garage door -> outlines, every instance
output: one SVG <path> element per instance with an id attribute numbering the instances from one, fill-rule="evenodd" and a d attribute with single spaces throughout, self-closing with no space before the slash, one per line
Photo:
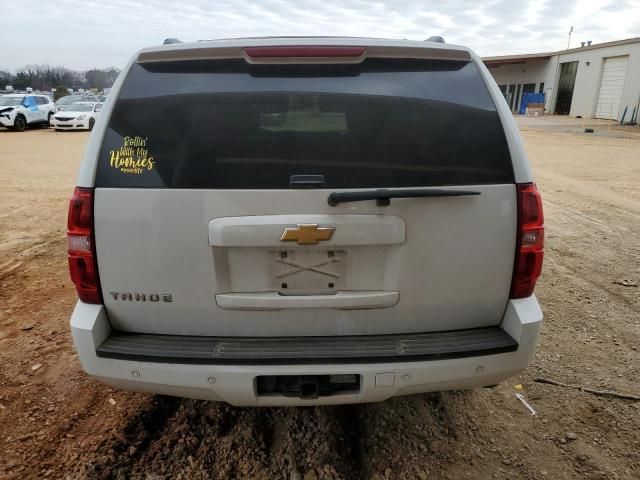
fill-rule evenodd
<path id="1" fill-rule="evenodd" d="M 619 119 L 621 105 L 621 101 L 626 75 L 629 56 L 616 57 L 606 58 L 605 61 L 597 105 L 595 114 L 596 118 L 613 119 Z"/>

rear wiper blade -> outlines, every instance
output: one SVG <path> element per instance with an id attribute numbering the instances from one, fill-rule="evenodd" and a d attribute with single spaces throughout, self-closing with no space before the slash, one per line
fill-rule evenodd
<path id="1" fill-rule="evenodd" d="M 330 206 L 334 207 L 342 203 L 372 200 L 376 200 L 376 206 L 389 206 L 391 198 L 408 198 L 431 197 L 477 196 L 482 193 L 478 191 L 460 190 L 426 189 L 382 189 L 366 191 L 338 192 L 332 192 L 328 197 L 327 201 Z"/>

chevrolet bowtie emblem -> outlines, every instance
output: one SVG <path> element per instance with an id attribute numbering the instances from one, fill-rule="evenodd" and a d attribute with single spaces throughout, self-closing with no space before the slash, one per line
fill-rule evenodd
<path id="1" fill-rule="evenodd" d="M 285 228 L 280 240 L 283 241 L 296 241 L 300 245 L 305 245 L 316 244 L 320 241 L 327 241 L 331 239 L 335 230 L 335 227 L 320 227 L 316 224 L 298 224 L 297 227 L 291 227 Z"/>

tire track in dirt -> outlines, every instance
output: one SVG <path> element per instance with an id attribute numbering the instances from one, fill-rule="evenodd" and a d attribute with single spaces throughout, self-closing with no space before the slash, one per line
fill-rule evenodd
<path id="1" fill-rule="evenodd" d="M 553 262 L 583 280 L 629 307 L 637 310 L 639 300 L 638 289 L 621 287 L 615 283 L 625 279 L 640 281 L 640 244 L 637 239 L 640 232 L 640 222 L 635 222 L 635 217 L 625 210 L 608 204 L 589 205 L 584 197 L 572 195 L 559 197 L 554 191 L 545 196 L 545 214 L 547 225 L 546 245 L 547 255 L 545 262 Z"/>
<path id="2" fill-rule="evenodd" d="M 75 472 L 82 478 L 105 479 L 187 478 L 191 479 L 262 478 L 324 479 L 417 478 L 439 478 L 435 473 L 458 457 L 456 442 L 468 428 L 469 419 L 459 411 L 460 402 L 469 400 L 465 394 L 444 394 L 422 395 L 394 399 L 382 404 L 295 408 L 243 408 L 203 401 L 155 397 L 148 411 L 134 417 L 124 429 L 100 445 L 92 461 Z"/>
<path id="3" fill-rule="evenodd" d="M 352 414 L 355 407 L 340 407 L 285 409 L 265 408 L 261 409 L 239 408 L 210 402 L 156 397 L 151 410 L 142 415 L 143 419 L 134 418 L 121 435 L 117 435 L 99 447 L 95 461 L 79 473 L 93 479 L 120 478 L 145 478 L 156 475 L 160 478 L 274 478 L 292 478 L 315 470 L 322 478 L 360 478 L 358 462 L 361 454 L 352 447 L 358 444 L 358 416 Z"/>
<path id="4" fill-rule="evenodd" d="M 56 250 L 62 251 L 63 245 L 66 244 L 66 237 L 51 233 L 41 237 L 35 238 L 31 238 L 9 241 L 0 241 L 0 257 L 3 261 L 0 265 L 0 280 L 6 279 L 29 267 L 29 262 L 36 258 L 40 258 L 44 256 L 51 256 Z"/>
<path id="5" fill-rule="evenodd" d="M 122 429 L 112 437 L 105 440 L 98 446 L 96 454 L 97 461 L 93 462 L 79 472 L 82 477 L 100 479 L 119 478 L 139 461 L 152 444 L 163 434 L 166 424 L 179 407 L 182 400 L 177 398 L 157 396 L 152 399 L 147 408 L 130 417 Z"/>

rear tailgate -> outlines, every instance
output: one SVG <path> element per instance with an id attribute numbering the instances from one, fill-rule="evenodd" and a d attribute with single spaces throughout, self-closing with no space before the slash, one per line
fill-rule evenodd
<path id="1" fill-rule="evenodd" d="M 498 325 L 506 307 L 513 268 L 516 228 L 516 196 L 510 155 L 497 111 L 476 66 L 468 60 L 370 58 L 363 54 L 352 62 L 275 64 L 234 59 L 147 62 L 132 65 L 115 104 L 103 142 L 96 174 L 95 219 L 96 250 L 105 303 L 113 328 L 124 331 L 187 335 L 251 336 L 356 335 L 440 331 Z M 380 189 L 470 191 L 477 195 L 391 199 L 388 206 L 371 200 L 328 205 L 333 192 L 369 192 Z M 296 181 L 300 175 L 312 176 L 313 189 Z"/>

